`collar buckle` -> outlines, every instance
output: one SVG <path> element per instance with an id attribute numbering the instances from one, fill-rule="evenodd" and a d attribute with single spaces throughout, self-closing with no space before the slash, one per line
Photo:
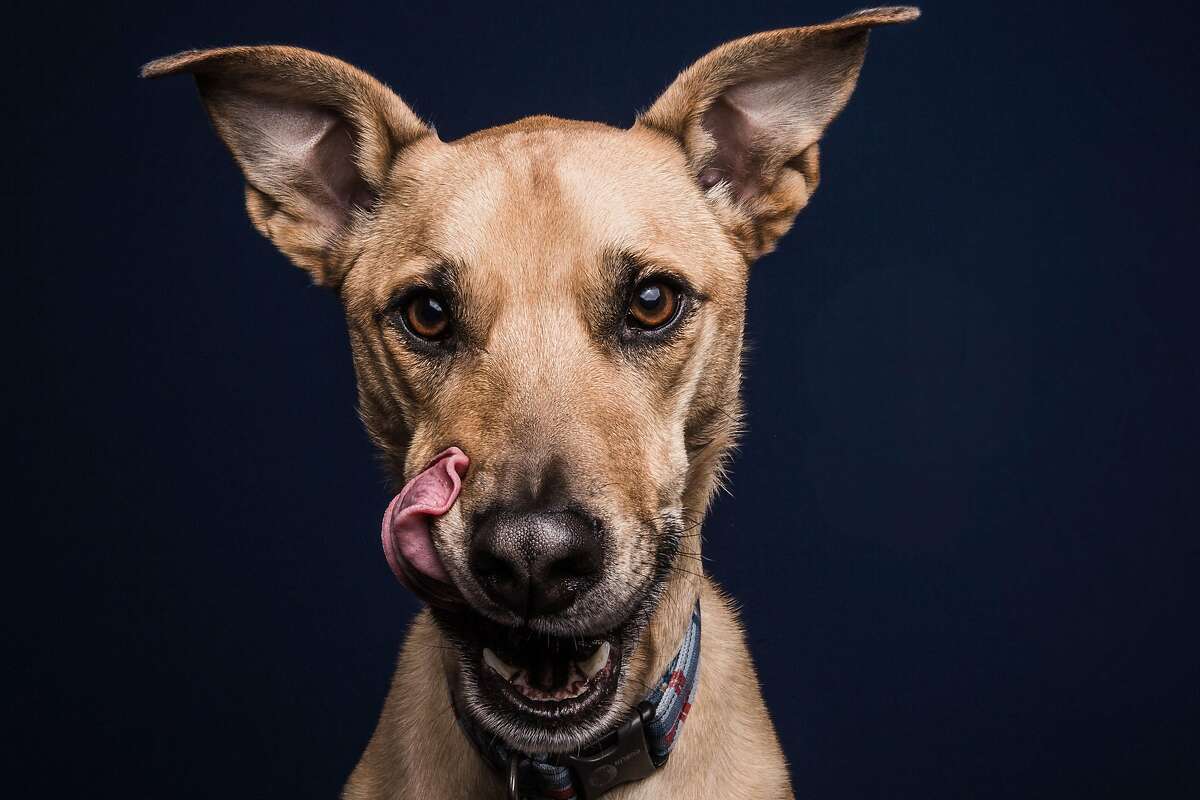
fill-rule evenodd
<path id="1" fill-rule="evenodd" d="M 646 728 L 654 718 L 654 705 L 644 700 L 637 708 L 635 714 L 597 745 L 581 754 L 562 753 L 556 758 L 559 764 L 570 768 L 575 774 L 579 800 L 594 800 L 618 784 L 640 780 L 653 774 L 657 768 L 650 754 Z"/>

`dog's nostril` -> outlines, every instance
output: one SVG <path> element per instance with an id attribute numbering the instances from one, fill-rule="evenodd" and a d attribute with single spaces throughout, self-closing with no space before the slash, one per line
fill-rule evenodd
<path id="1" fill-rule="evenodd" d="M 578 595 L 594 583 L 600 572 L 601 562 L 600 536 L 593 521 L 576 512 L 542 512 L 528 514 L 500 513 L 486 516 L 478 524 L 471 554 L 471 569 L 483 589 L 494 602 L 526 617 L 556 613 L 569 607 Z"/>
<path id="2" fill-rule="evenodd" d="M 473 555 L 472 567 L 477 576 L 491 582 L 513 582 L 518 577 L 510 563 L 485 550 L 480 550 Z"/>

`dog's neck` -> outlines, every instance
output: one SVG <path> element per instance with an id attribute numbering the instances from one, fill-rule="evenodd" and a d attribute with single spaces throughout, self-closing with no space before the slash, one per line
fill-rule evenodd
<path id="1" fill-rule="evenodd" d="M 685 632 L 672 658 L 649 693 L 621 725 L 573 754 L 522 753 L 508 748 L 496 737 L 488 734 L 454 704 L 459 724 L 482 758 L 505 777 L 510 798 L 533 797 L 555 798 L 572 796 L 585 800 L 598 797 L 617 785 L 646 778 L 666 763 L 693 703 L 697 689 L 701 639 L 700 601 L 695 599 Z"/>

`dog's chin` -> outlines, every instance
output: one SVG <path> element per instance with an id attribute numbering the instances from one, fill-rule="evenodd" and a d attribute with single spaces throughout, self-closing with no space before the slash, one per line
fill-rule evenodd
<path id="1" fill-rule="evenodd" d="M 524 627 L 513 627 L 494 622 L 467 606 L 452 610 L 435 609 L 435 619 L 454 645 L 458 662 L 455 699 L 459 712 L 509 745 L 525 752 L 560 752 L 576 750 L 598 738 L 619 723 L 625 708 L 620 701 L 628 660 L 644 628 L 642 608 L 611 629 L 594 635 L 559 636 Z"/>

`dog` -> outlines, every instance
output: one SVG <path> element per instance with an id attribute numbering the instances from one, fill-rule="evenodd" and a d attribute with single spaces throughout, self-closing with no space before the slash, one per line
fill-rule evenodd
<path id="1" fill-rule="evenodd" d="M 428 603 L 411 624 L 379 723 L 342 796 L 350 800 L 442 797 L 791 798 L 789 774 L 735 610 L 702 568 L 700 525 L 739 430 L 745 296 L 749 269 L 789 228 L 819 183 L 819 141 L 855 88 L 871 27 L 916 19 L 917 8 L 864 10 L 828 23 L 756 34 L 720 46 L 686 69 L 628 130 L 537 115 L 446 143 L 385 85 L 333 57 L 287 46 L 234 47 L 185 52 L 146 64 L 144 77 L 192 73 L 215 129 L 246 177 L 245 202 L 253 225 L 317 283 L 335 290 L 345 307 L 364 423 L 400 491 L 383 520 L 383 548 L 399 579 Z"/>

